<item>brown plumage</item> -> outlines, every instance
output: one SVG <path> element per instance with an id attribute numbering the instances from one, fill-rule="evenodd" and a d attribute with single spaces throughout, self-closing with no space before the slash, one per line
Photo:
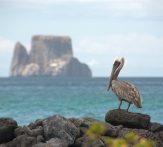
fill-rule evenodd
<path id="1" fill-rule="evenodd" d="M 137 108 L 141 108 L 142 107 L 141 104 L 141 100 L 139 92 L 136 87 L 132 84 L 126 81 L 120 81 L 117 79 L 120 71 L 122 68 L 124 64 L 124 58 L 118 58 L 120 59 L 116 59 L 113 65 L 112 71 L 109 84 L 107 90 L 109 90 L 111 86 L 112 91 L 116 94 L 120 101 L 119 110 L 120 108 L 123 100 L 124 101 L 125 101 L 129 103 L 127 110 L 127 112 L 131 104 L 134 104 Z"/>

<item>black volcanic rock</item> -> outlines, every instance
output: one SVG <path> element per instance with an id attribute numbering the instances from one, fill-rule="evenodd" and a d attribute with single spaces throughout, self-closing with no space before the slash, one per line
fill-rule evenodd
<path id="1" fill-rule="evenodd" d="M 47 119 L 43 121 L 44 135 L 46 140 L 48 140 L 52 138 L 58 138 L 65 141 L 66 142 L 70 145 L 74 143 L 76 137 L 79 136 L 79 130 L 75 125 L 65 118 L 59 115 L 55 115 L 55 116 L 47 118 Z"/>
<path id="2" fill-rule="evenodd" d="M 139 129 L 124 128 L 121 130 L 120 131 L 118 135 L 118 137 L 124 137 L 125 135 L 125 134 L 133 132 L 133 133 L 139 135 L 137 136 L 143 137 L 150 140 L 154 140 L 156 143 L 156 147 L 162 147 L 162 142 L 158 134 L 156 133 L 150 132 L 149 130 Z"/>
<path id="3" fill-rule="evenodd" d="M 163 131 L 163 125 L 160 124 L 155 122 L 151 122 L 153 123 L 150 123 L 150 128 L 149 126 L 150 131 L 155 132 L 159 131 Z"/>
<path id="4" fill-rule="evenodd" d="M 0 118 L 0 143 L 7 142 L 13 139 L 15 136 L 14 132 L 17 126 L 17 122 L 14 120 L 10 118 Z"/>
<path id="5" fill-rule="evenodd" d="M 102 121 L 92 118 L 70 118 L 68 119 L 62 116 L 58 115 L 55 115 L 44 119 L 40 119 L 33 122 L 26 126 L 21 127 L 21 126 L 17 127 L 15 130 L 15 136 L 14 136 L 7 141 L 6 139 L 6 143 L 2 143 L 3 141 L 0 142 L 0 147 L 56 147 L 69 147 L 67 146 L 76 147 L 84 147 L 82 146 L 91 147 L 104 147 L 106 146 L 105 141 L 109 137 L 114 138 L 125 137 L 126 133 L 132 132 L 136 134 L 141 138 L 146 138 L 154 141 L 155 143 L 155 147 L 163 147 L 163 136 L 162 125 L 157 123 L 151 123 L 150 121 L 149 128 L 144 129 L 136 128 L 130 128 L 130 126 L 122 125 L 122 124 L 118 126 L 110 124 L 110 123 Z M 103 124 L 105 129 L 103 134 L 97 140 L 91 141 L 89 137 L 85 134 L 92 124 L 96 124 L 98 123 Z M 4 126 L 12 125 L 17 126 L 15 121 L 10 121 L 11 119 L 0 118 L 0 126 Z M 0 139 L 9 137 L 11 135 L 9 134 L 3 134 L 3 136 L 0 136 Z M 10 130 L 13 135 L 14 131 L 14 130 Z M 125 113 L 124 112 L 123 116 L 129 114 Z M 132 115 L 132 117 L 137 117 L 136 115 Z"/>
<path id="6" fill-rule="evenodd" d="M 92 75 L 90 68 L 86 64 L 82 63 L 77 59 L 73 57 L 73 52 L 72 47 L 71 38 L 67 36 L 49 36 L 37 35 L 32 37 L 32 41 L 31 48 L 29 55 L 28 54 L 25 48 L 19 43 L 16 44 L 12 61 L 11 66 L 11 76 L 78 76 L 91 77 Z"/>
<path id="7" fill-rule="evenodd" d="M 139 128 L 148 129 L 150 124 L 150 116 L 148 115 L 137 113 L 127 112 L 126 110 L 118 109 L 114 109 L 116 110 L 112 110 L 107 113 L 105 117 L 105 121 L 112 124 L 113 125 L 122 125 L 133 128 Z"/>

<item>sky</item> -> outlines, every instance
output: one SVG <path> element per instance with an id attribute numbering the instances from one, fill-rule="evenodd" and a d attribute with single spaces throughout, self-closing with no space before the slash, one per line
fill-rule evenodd
<path id="1" fill-rule="evenodd" d="M 118 57 L 125 57 L 125 64 L 119 76 L 133 76 L 154 77 L 154 76 L 158 77 L 163 76 L 163 0 L 0 0 L 0 77 L 4 77 L 9 76 L 10 67 L 14 46 L 18 40 L 30 51 L 31 39 L 33 35 L 67 35 L 72 38 L 73 50 L 74 56 L 78 58 L 81 62 L 87 63 L 90 67 L 95 77 L 104 76 L 110 76 L 110 74 L 114 60 Z"/>

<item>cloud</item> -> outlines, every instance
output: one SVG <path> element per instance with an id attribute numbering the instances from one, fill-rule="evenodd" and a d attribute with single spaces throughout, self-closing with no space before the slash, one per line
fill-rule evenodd
<path id="1" fill-rule="evenodd" d="M 12 41 L 4 38 L 2 37 L 0 37 L 0 72 L 1 70 L 0 76 L 4 76 L 8 75 L 9 71 L 10 64 L 12 56 L 14 46 L 15 42 Z"/>
<path id="2" fill-rule="evenodd" d="M 148 34 L 126 34 L 128 35 L 120 34 L 113 34 L 115 35 L 110 35 L 102 37 L 100 37 L 94 38 L 96 37 L 85 38 L 77 43 L 75 45 L 75 55 L 83 61 L 91 64 L 89 64 L 93 71 L 93 73 L 94 73 L 98 74 L 95 76 L 100 76 L 105 75 L 109 72 L 107 71 L 110 65 L 112 67 L 112 63 L 116 57 L 122 56 L 126 58 L 126 63 L 128 67 L 128 70 L 124 69 L 124 71 L 123 75 L 135 75 L 135 76 L 144 74 L 150 76 L 152 72 L 149 72 L 153 70 L 156 74 L 160 75 L 162 74 L 157 71 L 161 71 L 162 67 L 161 63 L 163 63 L 163 58 L 162 60 L 163 54 L 162 50 L 163 48 L 163 37 L 159 37 Z M 140 68 L 140 72 L 136 71 Z"/>
<path id="3" fill-rule="evenodd" d="M 49 7 L 58 6 L 63 6 L 72 7 L 73 5 L 73 9 L 78 8 L 79 12 L 81 8 L 89 10 L 89 9 L 93 10 L 89 13 L 91 13 L 91 15 L 98 15 L 95 12 L 101 13 L 101 15 L 110 16 L 116 17 L 123 16 L 141 17 L 159 17 L 161 20 L 161 16 L 163 16 L 163 1 L 161 0 L 45 0 L 1 0 L 0 4 L 1 3 L 4 3 L 10 5 L 14 5 L 25 6 L 29 7 L 30 6 L 34 8 L 38 7 L 39 8 L 45 9 L 49 9 Z M 75 12 L 78 13 L 78 11 Z M 84 13 L 84 11 L 81 12 Z"/>
<path id="4" fill-rule="evenodd" d="M 0 37 L 0 53 L 2 54 L 3 53 L 10 52 L 14 45 L 14 42 L 10 40 L 6 39 L 2 37 Z"/>
<path id="5" fill-rule="evenodd" d="M 101 55 L 105 54 L 107 52 L 114 51 L 114 54 L 122 53 L 127 55 L 130 52 L 137 54 L 141 53 L 142 54 L 146 54 L 147 51 L 152 50 L 156 52 L 159 50 L 162 50 L 163 46 L 163 39 L 162 37 L 158 37 L 148 34 L 111 34 L 113 35 L 109 35 L 101 37 L 93 37 L 82 39 L 81 40 L 78 44 L 77 48 L 77 52 L 83 52 L 96 54 Z"/>
<path id="6" fill-rule="evenodd" d="M 99 65 L 99 62 L 95 59 L 91 58 L 93 59 L 90 59 L 87 63 L 88 65 L 92 67 L 95 66 Z"/>
<path id="7" fill-rule="evenodd" d="M 122 70 L 121 75 L 124 76 L 154 76 L 152 75 L 158 76 L 162 76 L 163 68 L 162 64 L 163 62 L 162 56 L 163 58 L 163 37 L 158 37 L 153 35 L 147 34 L 135 34 L 131 33 L 129 34 L 114 34 L 103 36 L 104 37 L 98 36 L 94 36 L 86 38 L 80 38 L 78 42 L 74 40 L 74 56 L 80 59 L 80 61 L 87 63 L 93 71 L 94 76 L 108 76 L 111 70 L 113 62 L 116 57 L 122 56 L 126 58 L 125 65 L 126 67 Z M 4 38 L 0 37 L 0 64 L 1 76 L 5 76 L 8 75 L 11 60 L 14 46 L 15 42 Z"/>

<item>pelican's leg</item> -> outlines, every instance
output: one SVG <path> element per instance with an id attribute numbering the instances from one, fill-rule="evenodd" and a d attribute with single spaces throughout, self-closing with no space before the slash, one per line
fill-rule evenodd
<path id="1" fill-rule="evenodd" d="M 122 101 L 121 99 L 119 106 L 118 110 L 119 109 L 120 109 L 122 102 Z"/>
<path id="2" fill-rule="evenodd" d="M 131 104 L 132 103 L 128 103 L 128 104 L 127 113 L 129 109 L 129 108 Z"/>

